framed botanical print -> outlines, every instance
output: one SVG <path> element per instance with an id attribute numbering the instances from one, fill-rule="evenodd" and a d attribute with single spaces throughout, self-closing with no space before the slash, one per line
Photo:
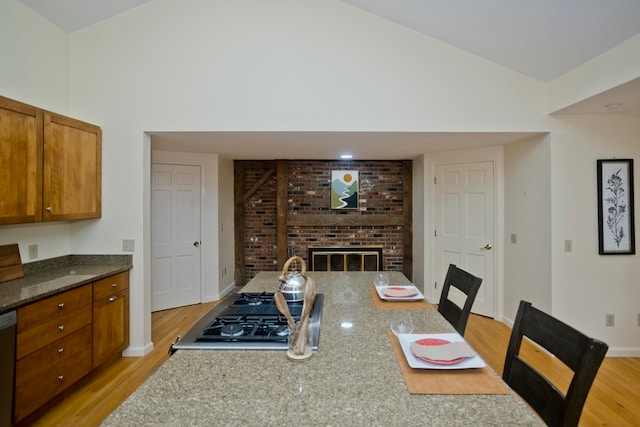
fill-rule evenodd
<path id="1" fill-rule="evenodd" d="M 598 218 L 599 246 L 599 254 L 604 255 L 627 254 L 635 254 L 634 202 L 633 173 L 633 159 L 608 159 L 606 160 L 597 160 Z"/>

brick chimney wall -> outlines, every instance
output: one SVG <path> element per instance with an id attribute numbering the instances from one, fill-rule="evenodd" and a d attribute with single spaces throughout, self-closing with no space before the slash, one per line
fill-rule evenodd
<path id="1" fill-rule="evenodd" d="M 307 161 L 289 160 L 287 164 L 288 180 L 287 203 L 288 217 L 299 215 L 346 215 L 360 217 L 375 215 L 403 215 L 403 161 Z M 383 264 L 385 270 L 403 271 L 403 227 L 396 225 L 358 225 L 340 226 L 332 225 L 320 226 L 288 225 L 287 232 L 289 253 L 299 255 L 307 261 L 308 246 L 344 246 L 383 245 Z M 248 280 L 260 271 L 273 271 L 277 269 L 276 227 L 276 175 L 271 175 L 244 204 L 245 232 L 244 238 L 245 262 L 245 276 Z M 355 170 L 359 172 L 359 204 L 357 209 L 331 209 L 330 202 L 331 170 Z M 258 167 L 245 167 L 244 184 L 245 193 L 264 176 L 266 169 Z"/>

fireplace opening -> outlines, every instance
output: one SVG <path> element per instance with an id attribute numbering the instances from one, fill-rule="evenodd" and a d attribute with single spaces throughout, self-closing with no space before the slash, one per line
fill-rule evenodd
<path id="1" fill-rule="evenodd" d="M 345 246 L 331 247 L 308 247 L 309 271 L 379 271 L 383 270 L 383 246 L 379 245 L 365 246 L 349 247 Z"/>

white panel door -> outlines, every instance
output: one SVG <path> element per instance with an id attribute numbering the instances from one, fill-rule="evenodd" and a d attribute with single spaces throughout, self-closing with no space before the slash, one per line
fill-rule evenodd
<path id="1" fill-rule="evenodd" d="M 156 311 L 193 304 L 201 303 L 200 254 L 200 166 L 160 164 L 152 164 L 151 204 L 152 298 L 152 311 Z"/>
<path id="2" fill-rule="evenodd" d="M 495 263 L 493 247 L 494 243 L 494 167 L 493 162 L 467 163 L 439 165 L 435 167 L 436 220 L 434 261 L 437 297 L 439 297 L 449 264 L 454 264 L 466 271 L 483 279 L 479 292 L 472 308 L 472 312 L 494 318 L 495 292 Z M 453 288 L 449 298 L 462 307 L 465 295 Z"/>

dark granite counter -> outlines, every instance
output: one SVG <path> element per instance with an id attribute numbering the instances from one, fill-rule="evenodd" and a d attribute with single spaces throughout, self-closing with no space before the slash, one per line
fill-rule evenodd
<path id="1" fill-rule="evenodd" d="M 542 422 L 516 394 L 482 395 L 409 394 L 387 334 L 391 310 L 376 310 L 368 290 L 375 273 L 314 273 L 308 274 L 315 279 L 318 291 L 325 295 L 319 350 L 308 360 L 302 363 L 289 361 L 284 351 L 210 350 L 179 350 L 168 360 L 115 411 L 103 422 L 104 426 L 142 425 L 149 426 L 384 426 L 542 426 Z M 411 310 L 416 330 L 438 332 L 455 332 L 436 310 Z M 278 288 L 277 272 L 258 274 L 242 291 L 274 291 Z M 390 273 L 392 282 L 400 284 L 409 282 L 399 273 Z"/>
<path id="2" fill-rule="evenodd" d="M 132 255 L 68 255 L 47 260 L 24 264 L 25 277 L 0 283 L 0 313 L 5 312 L 34 301 L 116 274 L 132 269 Z"/>

